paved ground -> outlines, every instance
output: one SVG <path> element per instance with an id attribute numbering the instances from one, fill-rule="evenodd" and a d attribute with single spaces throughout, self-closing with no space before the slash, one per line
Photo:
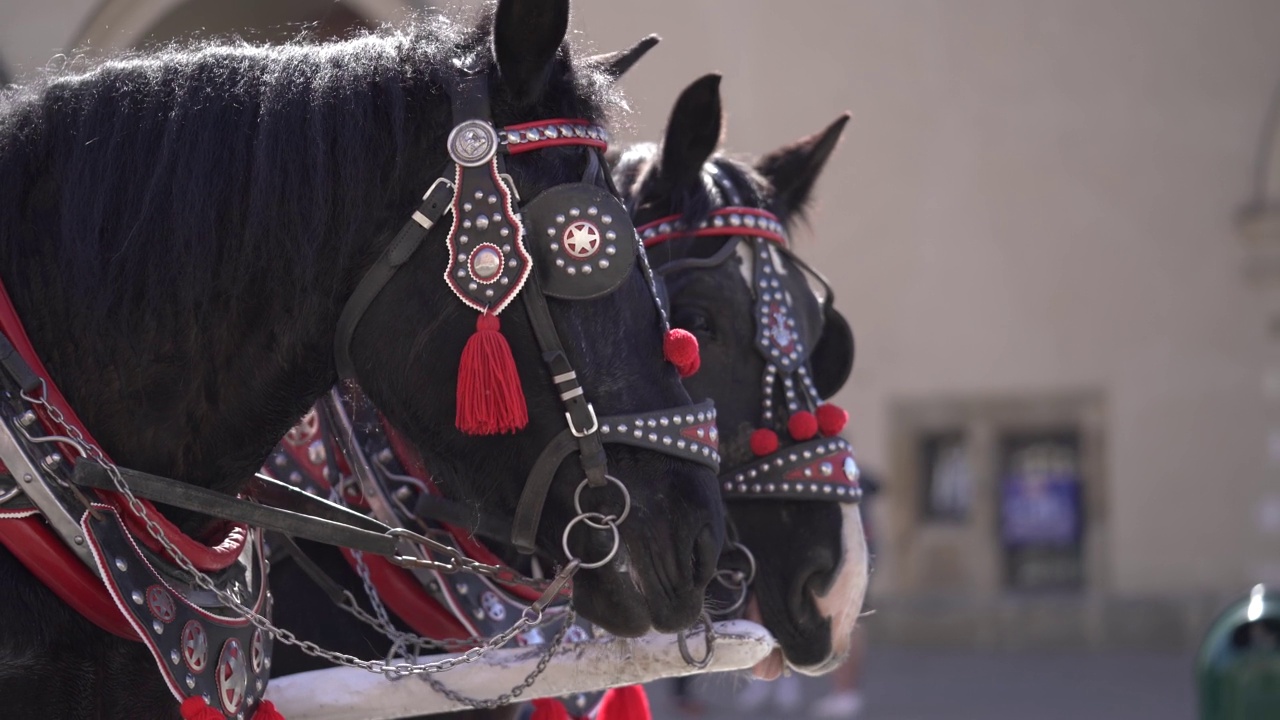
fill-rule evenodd
<path id="1" fill-rule="evenodd" d="M 865 710 L 856 720 L 1194 720 L 1193 658 L 1178 654 L 1118 653 L 989 654 L 881 648 L 869 652 L 864 686 Z M 695 691 L 708 707 L 701 720 L 734 720 L 808 717 L 807 706 L 826 692 L 828 680 L 800 678 L 792 693 L 800 699 L 796 709 L 779 708 L 775 701 L 749 711 L 736 706 L 734 696 L 748 683 L 739 676 L 720 675 L 701 678 L 694 682 Z M 649 688 L 655 720 L 678 720 L 687 716 L 676 709 L 672 699 L 673 685 L 669 680 Z"/>

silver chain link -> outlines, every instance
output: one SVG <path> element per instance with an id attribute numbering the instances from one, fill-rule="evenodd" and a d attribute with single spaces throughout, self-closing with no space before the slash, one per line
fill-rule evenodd
<path id="1" fill-rule="evenodd" d="M 542 622 L 544 610 L 567 584 L 580 565 L 579 560 L 571 559 L 545 587 L 541 596 L 523 612 L 514 625 L 481 645 L 470 648 L 458 656 L 432 662 L 392 662 L 388 659 L 364 660 L 348 654 L 325 649 L 311 641 L 300 639 L 289 630 L 276 626 L 268 619 L 246 606 L 236 597 L 221 588 L 209 577 L 195 567 L 167 537 L 163 530 L 125 483 L 117 466 L 95 445 L 87 441 L 77 427 L 67 421 L 59 409 L 44 399 L 46 387 L 42 378 L 40 396 L 34 397 L 24 391 L 19 394 L 26 401 L 41 408 L 55 422 L 61 426 L 83 456 L 92 459 L 103 466 L 117 491 L 126 499 L 129 509 L 141 518 L 148 533 L 163 547 L 175 564 L 189 575 L 194 584 L 210 592 L 226 606 L 281 643 L 294 646 L 304 653 L 331 663 L 395 677 L 445 672 L 463 664 L 474 662 L 491 650 L 506 644 L 517 634 Z M 391 530 L 390 535 L 410 538 L 451 557 L 451 562 L 443 563 L 427 559 L 398 556 L 392 560 L 403 567 L 429 567 L 447 573 L 468 570 L 506 581 L 508 575 L 522 580 L 509 569 L 471 561 L 452 548 L 412 532 Z"/>

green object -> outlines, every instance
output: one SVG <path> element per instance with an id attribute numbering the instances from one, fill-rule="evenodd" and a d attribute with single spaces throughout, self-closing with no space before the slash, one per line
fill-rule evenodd
<path id="1" fill-rule="evenodd" d="M 1202 644 L 1197 661 L 1201 720 L 1280 720 L 1280 593 L 1258 584 L 1248 595 L 1229 606 L 1212 624 Z"/>

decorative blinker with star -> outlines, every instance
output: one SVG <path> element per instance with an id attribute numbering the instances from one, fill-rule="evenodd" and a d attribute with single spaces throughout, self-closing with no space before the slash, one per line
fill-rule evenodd
<path id="1" fill-rule="evenodd" d="M 524 208 L 524 217 L 529 231 L 541 287 L 546 295 L 563 299 L 585 300 L 604 296 L 617 289 L 634 267 L 638 250 L 636 236 L 625 208 L 616 197 L 599 187 L 582 183 L 558 186 L 541 194 Z"/>

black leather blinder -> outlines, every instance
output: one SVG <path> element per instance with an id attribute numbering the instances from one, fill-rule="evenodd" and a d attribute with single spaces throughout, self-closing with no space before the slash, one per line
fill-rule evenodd
<path id="1" fill-rule="evenodd" d="M 588 300 L 608 295 L 622 284 L 633 268 L 638 250 L 635 231 L 627 211 L 618 199 L 603 188 L 585 183 L 573 183 L 554 187 L 544 192 L 522 208 L 529 248 L 536 259 L 535 266 L 543 293 L 554 298 L 573 300 Z"/>

